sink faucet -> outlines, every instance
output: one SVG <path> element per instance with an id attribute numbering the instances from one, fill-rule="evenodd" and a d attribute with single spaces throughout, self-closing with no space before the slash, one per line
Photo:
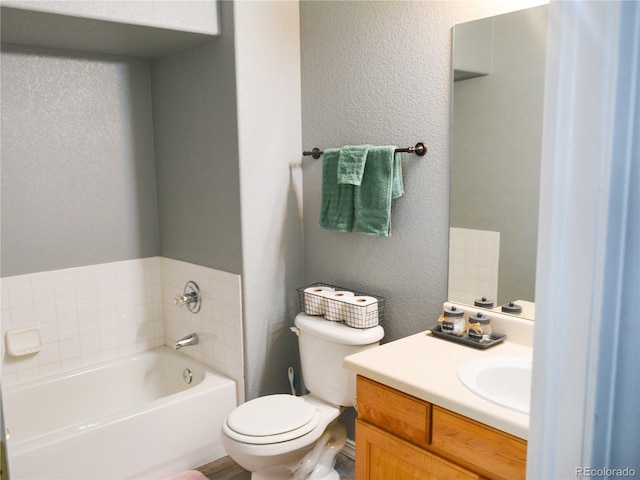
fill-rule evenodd
<path id="1" fill-rule="evenodd" d="M 195 345 L 198 344 L 198 337 L 196 333 L 192 333 L 180 339 L 175 342 L 174 347 L 177 350 L 181 349 L 182 347 Z"/>

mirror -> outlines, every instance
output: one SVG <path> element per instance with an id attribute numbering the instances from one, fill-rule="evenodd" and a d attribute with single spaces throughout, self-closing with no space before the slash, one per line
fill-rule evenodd
<path id="1" fill-rule="evenodd" d="M 448 297 L 449 302 L 471 305 L 483 297 L 493 301 L 493 308 L 499 309 L 506 303 L 515 302 L 522 307 L 521 316 L 534 319 L 534 301 L 540 167 L 547 25 L 547 5 L 524 10 L 456 25 L 453 30 L 452 146 L 450 204 L 449 282 Z"/>

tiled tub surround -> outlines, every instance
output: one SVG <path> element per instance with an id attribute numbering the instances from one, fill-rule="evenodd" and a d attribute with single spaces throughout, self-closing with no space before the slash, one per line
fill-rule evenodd
<path id="1" fill-rule="evenodd" d="M 2 384 L 8 386 L 100 363 L 164 344 L 160 280 L 160 260 L 156 257 L 2 278 Z M 6 353 L 5 334 L 7 330 L 28 327 L 38 325 L 42 330 L 44 347 L 39 353 L 13 358 Z"/>
<path id="2" fill-rule="evenodd" d="M 161 256 L 160 260 L 162 279 L 162 305 L 166 345 L 173 346 L 175 341 L 195 331 L 199 338 L 199 344 L 192 346 L 184 347 L 180 351 L 236 381 L 238 386 L 238 402 L 244 401 L 243 387 L 244 383 L 242 337 L 242 314 L 241 279 L 238 275 L 167 258 Z M 183 293 L 185 285 L 189 280 L 195 281 L 200 288 L 202 297 L 201 310 L 196 314 L 191 313 L 186 307 L 174 305 L 174 298 Z"/>
<path id="3" fill-rule="evenodd" d="M 165 344 L 171 346 L 176 339 L 191 332 L 200 334 L 200 344 L 180 350 L 238 382 L 241 401 L 243 380 L 240 276 L 175 260 L 158 257 L 145 258 L 3 278 L 1 283 L 2 377 L 3 385 L 9 386 L 101 363 Z M 24 328 L 35 325 L 42 329 L 44 347 L 39 353 L 13 358 L 6 353 L 5 334 L 7 330 Z M 187 280 L 195 280 L 202 288 L 203 302 L 201 311 L 195 315 L 173 304 L 173 298 L 182 292 Z"/>

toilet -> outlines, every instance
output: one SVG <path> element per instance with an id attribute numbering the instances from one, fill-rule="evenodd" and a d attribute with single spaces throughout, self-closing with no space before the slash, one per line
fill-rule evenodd
<path id="1" fill-rule="evenodd" d="M 251 400 L 239 406 L 229 414 L 222 427 L 222 443 L 229 456 L 246 470 L 252 472 L 251 480 L 287 480 L 291 479 L 336 480 L 340 478 L 334 467 L 336 456 L 345 444 L 346 438 L 345 425 L 337 419 L 345 407 L 353 406 L 356 391 L 355 374 L 343 368 L 343 357 L 377 346 L 384 335 L 384 331 L 380 325 L 366 329 L 357 329 L 319 317 L 299 313 L 296 318 L 294 331 L 298 336 L 303 377 L 306 387 L 311 393 L 301 397 L 285 394 L 268 395 Z"/>

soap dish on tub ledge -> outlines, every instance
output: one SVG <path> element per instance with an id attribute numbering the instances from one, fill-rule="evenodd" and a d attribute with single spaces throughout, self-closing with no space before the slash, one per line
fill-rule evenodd
<path id="1" fill-rule="evenodd" d="M 305 287 L 298 288 L 300 310 L 309 315 L 323 316 L 329 321 L 343 322 L 348 326 L 355 328 L 364 329 L 374 327 L 383 321 L 386 298 L 326 283 L 314 283 Z"/>

